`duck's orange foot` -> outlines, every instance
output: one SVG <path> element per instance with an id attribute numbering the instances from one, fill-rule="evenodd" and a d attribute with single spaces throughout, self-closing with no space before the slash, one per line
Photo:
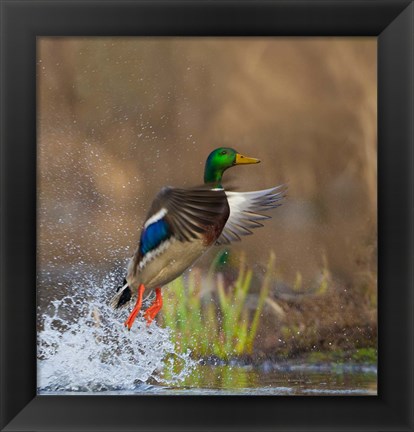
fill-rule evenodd
<path id="1" fill-rule="evenodd" d="M 125 322 L 124 325 L 130 330 L 141 308 L 142 304 L 142 299 L 145 288 L 143 284 L 141 284 L 138 289 L 138 295 L 136 304 L 134 308 L 128 318 Z"/>
<path id="2" fill-rule="evenodd" d="M 144 312 L 144 318 L 145 318 L 147 322 L 147 326 L 149 326 L 152 322 L 162 307 L 163 302 L 162 300 L 161 289 L 159 288 L 154 289 L 156 293 L 156 297 L 154 301 L 150 307 Z"/>

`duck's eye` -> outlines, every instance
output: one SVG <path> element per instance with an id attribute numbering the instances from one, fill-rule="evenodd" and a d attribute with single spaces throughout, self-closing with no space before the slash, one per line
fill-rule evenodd
<path id="1" fill-rule="evenodd" d="M 224 150 L 219 154 L 223 155 L 227 154 L 227 151 Z"/>

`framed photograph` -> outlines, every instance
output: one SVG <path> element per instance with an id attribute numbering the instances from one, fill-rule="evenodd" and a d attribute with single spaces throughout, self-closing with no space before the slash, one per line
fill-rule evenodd
<path id="1" fill-rule="evenodd" d="M 85 2 L 2 1 L 2 150 L 1 349 L 2 357 L 1 430 L 213 430 L 412 429 L 413 253 L 413 2 L 340 1 L 312 2 Z"/>

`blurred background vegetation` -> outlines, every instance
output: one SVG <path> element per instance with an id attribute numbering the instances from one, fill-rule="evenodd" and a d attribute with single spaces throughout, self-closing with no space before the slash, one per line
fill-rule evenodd
<path id="1" fill-rule="evenodd" d="M 377 347 L 377 115 L 376 38 L 58 38 L 38 38 L 38 272 L 52 271 L 64 273 L 70 268 L 84 266 L 100 273 L 120 269 L 120 284 L 127 260 L 135 249 L 147 210 L 157 191 L 164 185 L 188 186 L 201 184 L 206 155 L 217 146 L 231 146 L 246 155 L 262 159 L 261 165 L 233 168 L 224 179 L 240 191 L 262 189 L 288 182 L 288 199 L 258 231 L 226 250 L 214 249 L 195 264 L 193 280 L 189 280 L 190 272 L 170 287 L 169 302 L 161 319 L 175 327 L 183 341 L 185 332 L 172 313 L 188 306 L 175 303 L 183 290 L 197 290 L 192 301 L 201 301 L 206 292 L 216 307 L 201 318 L 216 313 L 223 341 L 228 331 L 219 316 L 233 296 L 242 296 L 242 310 L 236 313 L 241 332 L 235 342 L 226 342 L 236 354 L 244 342 L 244 352 L 262 356 L 290 356 L 319 351 L 345 352 Z M 216 281 L 208 284 L 208 276 L 213 262 Z M 53 296 L 53 287 L 38 286 L 49 296 Z M 253 324 L 259 306 L 260 321 Z M 268 260 L 275 254 L 270 272 Z M 249 338 L 249 331 L 254 331 L 253 343 Z M 265 289 L 266 301 L 261 301 Z"/>

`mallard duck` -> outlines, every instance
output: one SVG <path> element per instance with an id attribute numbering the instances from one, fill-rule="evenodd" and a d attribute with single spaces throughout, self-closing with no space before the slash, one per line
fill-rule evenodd
<path id="1" fill-rule="evenodd" d="M 125 323 L 126 328 L 130 329 L 141 308 L 144 292 L 155 291 L 155 298 L 152 304 L 143 314 L 149 326 L 162 307 L 162 299 L 161 288 L 179 276 L 210 248 L 215 245 L 221 245 L 240 240 L 242 236 L 252 234 L 251 229 L 263 226 L 260 221 L 271 217 L 262 213 L 279 206 L 285 190 L 283 185 L 264 190 L 249 192 L 225 191 L 221 184 L 224 171 L 234 166 L 260 163 L 259 159 L 244 156 L 231 148 L 218 148 L 211 152 L 206 161 L 203 186 L 185 189 L 166 186 L 155 197 L 142 228 L 139 244 L 129 263 L 124 284 L 110 302 L 115 309 L 128 305 L 133 295 L 137 295 L 136 304 Z"/>

